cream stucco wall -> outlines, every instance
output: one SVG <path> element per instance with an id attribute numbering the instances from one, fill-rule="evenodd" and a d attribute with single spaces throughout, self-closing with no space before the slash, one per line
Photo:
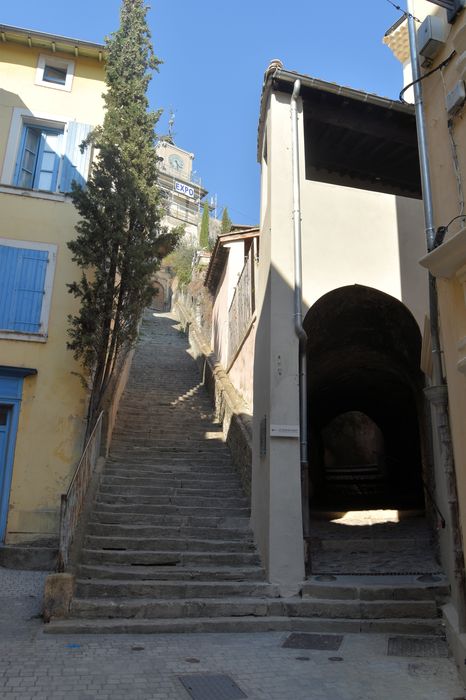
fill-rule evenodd
<path id="1" fill-rule="evenodd" d="M 298 343 L 294 327 L 293 289 L 294 285 L 290 104 L 290 95 L 273 92 L 269 99 L 264 135 L 266 146 L 262 167 L 261 252 L 260 257 L 254 387 L 254 427 L 252 521 L 255 533 L 270 579 L 279 584 L 284 592 L 297 592 L 304 574 L 301 504 L 299 437 L 270 437 L 271 426 L 285 426 L 297 432 L 299 421 L 298 398 Z M 304 139 L 301 103 L 299 109 L 299 140 L 301 173 L 302 253 L 304 312 L 324 294 L 343 285 L 360 284 L 380 290 L 402 301 L 411 311 L 422 328 L 427 306 L 427 275 L 416 263 L 425 250 L 421 202 L 385 194 L 309 181 L 304 178 Z M 259 442 L 265 421 L 266 425 L 266 448 Z"/>
<path id="2" fill-rule="evenodd" d="M 79 273 L 66 244 L 75 234 L 74 228 L 77 221 L 77 213 L 70 200 L 62 195 L 55 195 L 56 200 L 13 188 L 3 187 L 0 193 L 0 237 L 19 241 L 55 244 L 57 248 L 48 330 L 46 342 L 0 339 L 0 365 L 37 368 L 37 375 L 25 377 L 15 451 L 6 542 L 20 541 L 57 533 L 60 495 L 65 489 L 80 455 L 84 435 L 87 397 L 79 376 L 80 368 L 67 348 L 67 316 L 77 310 L 77 303 L 67 291 L 66 285 L 78 277 Z M 3 167 L 14 107 L 26 109 L 33 115 L 76 121 L 95 125 L 103 119 L 104 65 L 93 59 L 74 57 L 75 73 L 71 92 L 34 85 L 39 50 L 8 43 L 3 44 L 0 58 L 0 173 Z"/>
<path id="3" fill-rule="evenodd" d="M 462 80 L 466 80 L 466 21 L 465 12 L 460 13 L 453 25 L 447 24 L 445 11 L 423 0 L 415 0 L 412 13 L 435 14 L 445 21 L 446 45 L 435 57 L 433 67 L 437 66 L 455 51 L 453 58 L 444 68 L 422 82 L 433 200 L 434 227 L 448 224 L 453 218 L 464 212 L 464 197 L 466 178 L 466 123 L 464 119 L 465 108 L 449 122 L 445 104 L 446 95 Z M 423 266 L 431 270 L 437 279 L 440 319 L 441 342 L 448 388 L 449 410 L 457 486 L 459 515 L 464 551 L 466 540 L 466 438 L 464 427 L 464 418 L 466 414 L 466 305 L 465 289 L 466 239 L 465 221 L 460 219 L 451 225 L 442 246 L 422 260 Z M 459 610 L 465 603 L 457 598 L 462 595 L 454 575 L 455 564 L 450 527 L 456 527 L 450 523 L 450 494 L 442 467 L 443 461 L 438 459 L 436 489 L 440 506 L 448 514 L 446 531 L 440 533 L 442 560 L 452 582 L 453 602 Z M 454 634 L 450 639 L 463 672 L 466 637 L 462 634 L 461 648 L 457 647 L 461 637 Z M 451 152 L 454 143 L 458 156 L 457 169 Z M 434 429 L 434 441 L 437 436 Z"/>

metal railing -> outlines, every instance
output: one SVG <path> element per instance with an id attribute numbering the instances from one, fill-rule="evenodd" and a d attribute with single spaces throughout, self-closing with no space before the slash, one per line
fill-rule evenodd
<path id="1" fill-rule="evenodd" d="M 253 314 L 255 309 L 255 277 L 253 248 L 251 248 L 242 271 L 239 277 L 233 298 L 228 313 L 229 333 L 228 356 L 228 363 L 231 362 L 241 343 L 249 326 Z"/>
<path id="2" fill-rule="evenodd" d="M 85 446 L 66 493 L 61 496 L 58 567 L 58 571 L 64 571 L 68 564 L 70 549 L 89 486 L 100 452 L 103 415 L 103 410 L 99 416 Z"/>

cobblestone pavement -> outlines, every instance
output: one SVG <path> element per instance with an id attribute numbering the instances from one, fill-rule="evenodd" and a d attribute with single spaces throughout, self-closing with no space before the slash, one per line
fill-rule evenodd
<path id="1" fill-rule="evenodd" d="M 235 634 L 200 634 L 117 636 L 104 635 L 71 637 L 44 635 L 39 618 L 41 591 L 45 573 L 16 572 L 0 568 L 0 698 L 12 700 L 189 700 L 189 696 L 177 676 L 196 673 L 227 674 L 235 681 L 249 699 L 262 700 L 454 700 L 465 698 L 465 690 L 459 681 L 453 661 L 448 658 L 411 658 L 387 656 L 387 635 L 345 635 L 339 651 L 312 651 L 304 649 L 285 649 L 281 646 L 289 633 Z"/>

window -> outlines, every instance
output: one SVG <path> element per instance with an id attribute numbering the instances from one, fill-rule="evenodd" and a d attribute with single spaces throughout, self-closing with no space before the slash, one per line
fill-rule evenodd
<path id="1" fill-rule="evenodd" d="M 38 60 L 35 83 L 40 86 L 67 91 L 71 91 L 75 65 L 74 61 L 52 56 L 41 54 Z"/>
<path id="2" fill-rule="evenodd" d="M 30 125 L 24 125 L 16 168 L 14 184 L 25 188 L 49 191 L 56 191 L 62 146 L 63 130 L 53 129 Z"/>
<path id="3" fill-rule="evenodd" d="M 43 74 L 43 81 L 52 83 L 60 85 L 66 85 L 67 69 L 54 66 L 51 66 L 46 63 L 44 67 Z"/>
<path id="4" fill-rule="evenodd" d="M 70 193 L 73 180 L 84 187 L 87 180 L 91 156 L 91 148 L 86 148 L 82 153 L 79 146 L 87 137 L 91 129 L 91 125 L 69 120 L 65 117 L 59 118 L 46 114 L 32 114 L 29 110 L 14 108 L 13 115 L 1 177 L 2 184 L 36 191 L 50 193 Z"/>
<path id="5" fill-rule="evenodd" d="M 4 338 L 45 340 L 46 335 L 56 253 L 55 245 L 12 240 L 2 238 L 0 242 L 0 337 Z"/>

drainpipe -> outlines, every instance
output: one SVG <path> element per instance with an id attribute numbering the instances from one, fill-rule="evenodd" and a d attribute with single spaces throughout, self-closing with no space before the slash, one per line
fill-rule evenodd
<path id="1" fill-rule="evenodd" d="M 453 567 L 456 584 L 456 605 L 458 616 L 459 632 L 466 632 L 466 588 L 464 554 L 460 525 L 457 488 L 448 407 L 448 391 L 443 375 L 438 317 L 438 298 L 435 278 L 429 273 L 429 305 L 431 329 L 432 356 L 433 360 L 432 386 L 426 388 L 425 393 L 430 403 L 437 427 L 440 456 L 440 466 L 445 475 L 446 488 L 448 500 L 451 532 L 450 539 L 454 561 Z M 415 22 L 413 15 L 413 0 L 408 0 L 408 26 L 412 75 L 413 84 L 421 177 L 427 245 L 428 252 L 432 252 L 434 245 L 435 233 L 429 159 L 422 94 L 421 74 L 418 55 Z"/>
<path id="2" fill-rule="evenodd" d="M 310 486 L 308 456 L 308 429 L 307 378 L 307 357 L 306 353 L 307 341 L 307 335 L 302 324 L 302 269 L 301 226 L 300 183 L 299 158 L 298 121 L 297 101 L 301 87 L 301 82 L 298 78 L 294 83 L 291 101 L 292 164 L 293 219 L 294 247 L 294 320 L 295 332 L 299 340 L 299 388 L 300 420 L 300 448 L 301 482 L 303 525 L 303 534 L 306 538 L 310 533 L 309 490 Z"/>

